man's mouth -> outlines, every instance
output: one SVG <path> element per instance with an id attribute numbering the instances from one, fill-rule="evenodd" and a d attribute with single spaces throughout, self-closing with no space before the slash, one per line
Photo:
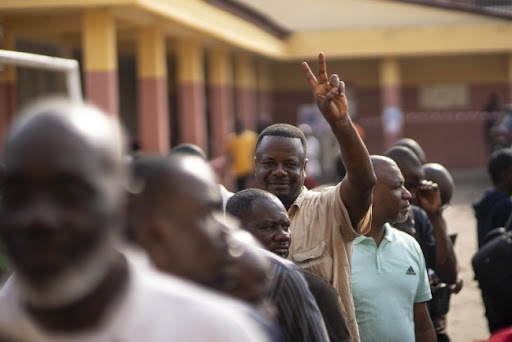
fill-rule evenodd
<path id="1" fill-rule="evenodd" d="M 285 187 L 289 186 L 289 183 L 287 182 L 272 181 L 274 182 L 270 182 L 269 185 L 273 187 Z"/>
<path id="2" fill-rule="evenodd" d="M 277 246 L 279 247 L 275 247 L 273 250 L 274 253 L 283 257 L 287 257 L 289 253 L 289 246 Z"/>

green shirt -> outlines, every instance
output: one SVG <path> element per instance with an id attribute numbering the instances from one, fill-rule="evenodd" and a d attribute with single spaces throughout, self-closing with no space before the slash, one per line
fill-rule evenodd
<path id="1" fill-rule="evenodd" d="M 362 236 L 355 239 L 352 260 L 352 292 L 359 331 L 362 342 L 380 342 L 415 341 L 414 318 L 414 304 L 431 300 L 431 293 L 423 255 L 419 245 L 413 237 L 386 224 L 384 237 L 378 248 L 373 238 Z"/>

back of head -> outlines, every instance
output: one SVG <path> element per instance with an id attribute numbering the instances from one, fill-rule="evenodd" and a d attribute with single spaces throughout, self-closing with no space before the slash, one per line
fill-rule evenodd
<path id="1" fill-rule="evenodd" d="M 421 164 L 425 164 L 427 161 L 426 156 L 421 146 L 418 142 L 413 139 L 409 138 L 403 138 L 398 140 L 395 144 L 395 146 L 403 146 L 409 148 L 417 157 L 420 160 Z"/>
<path id="2" fill-rule="evenodd" d="M 168 212 L 179 212 L 181 207 L 180 202 L 184 197 L 198 197 L 202 194 L 206 196 L 213 187 L 218 191 L 215 181 L 215 174 L 204 158 L 196 153 L 180 152 L 176 152 L 166 157 L 160 156 L 150 156 L 141 158 L 133 163 L 133 170 L 135 182 L 134 188 L 140 188 L 143 199 L 140 204 L 149 212 L 165 214 Z"/>
<path id="3" fill-rule="evenodd" d="M 425 179 L 438 184 L 441 198 L 441 205 L 447 205 L 451 200 L 455 186 L 453 179 L 449 171 L 445 167 L 440 164 L 436 163 L 428 163 L 422 166 L 425 174 Z"/>
<path id="4" fill-rule="evenodd" d="M 177 145 L 170 150 L 169 156 L 180 154 L 199 157 L 207 161 L 207 157 L 205 152 L 198 146 L 194 144 L 190 143 L 183 143 L 178 145 Z"/>
<path id="5" fill-rule="evenodd" d="M 394 146 L 387 150 L 384 154 L 387 157 L 393 159 L 397 163 L 400 168 L 403 168 L 400 166 L 405 164 L 420 168 L 423 166 L 421 162 L 411 149 L 403 146 Z"/>
<path id="6" fill-rule="evenodd" d="M 267 198 L 271 199 L 276 198 L 275 195 L 263 190 L 252 188 L 248 189 L 242 190 L 233 195 L 228 201 L 226 207 L 226 212 L 232 215 L 240 220 L 243 226 L 246 221 L 249 217 L 251 213 L 251 207 L 253 202 L 259 199 L 263 199 Z"/>
<path id="7" fill-rule="evenodd" d="M 489 158 L 488 165 L 488 171 L 492 181 L 493 185 L 496 187 L 500 186 L 504 179 L 503 175 L 511 168 L 512 164 L 512 149 L 508 148 L 504 148 L 493 152 Z M 506 178 L 512 178 L 511 176 Z"/>
<path id="8" fill-rule="evenodd" d="M 279 124 L 274 124 L 264 129 L 259 135 L 256 145 L 256 150 L 257 150 L 261 142 L 265 136 L 274 136 L 292 138 L 296 138 L 300 139 L 305 155 L 307 155 L 307 149 L 306 138 L 303 131 L 296 127 L 292 125 L 281 123 L 277 123 Z"/>

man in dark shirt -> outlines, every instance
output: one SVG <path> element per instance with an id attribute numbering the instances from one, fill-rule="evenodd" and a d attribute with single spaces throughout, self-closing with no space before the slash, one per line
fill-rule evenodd
<path id="1" fill-rule="evenodd" d="M 266 191 L 257 189 L 247 189 L 236 193 L 229 199 L 226 210 L 230 214 L 241 220 L 241 226 L 255 236 L 263 245 L 266 249 L 283 258 L 288 257 L 291 234 L 289 228 L 290 222 L 287 211 L 281 201 L 274 195 Z M 331 342 L 340 341 L 351 341 L 350 333 L 346 324 L 338 293 L 332 285 L 324 279 L 311 273 L 301 269 L 297 266 L 282 259 L 282 261 L 290 273 L 296 273 L 301 279 L 303 274 L 323 316 Z M 288 312 L 287 315 L 291 317 L 298 314 L 303 315 L 307 313 L 294 313 Z"/>
<path id="2" fill-rule="evenodd" d="M 488 172 L 491 178 L 493 188 L 487 190 L 480 199 L 472 203 L 477 221 L 478 247 L 481 248 L 484 243 L 486 235 L 493 229 L 505 226 L 509 217 L 512 212 L 512 201 L 509 199 L 512 194 L 512 149 L 506 148 L 494 152 L 490 157 L 488 163 Z"/>

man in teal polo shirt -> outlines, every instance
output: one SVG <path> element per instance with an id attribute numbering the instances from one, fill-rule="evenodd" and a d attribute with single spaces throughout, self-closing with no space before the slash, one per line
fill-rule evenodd
<path id="1" fill-rule="evenodd" d="M 372 156 L 371 159 L 377 179 L 373 194 L 373 215 L 370 233 L 355 239 L 352 260 L 352 292 L 361 342 L 387 342 L 406 341 L 433 342 L 437 341 L 433 325 L 428 312 L 426 302 L 432 298 L 423 255 L 420 247 L 413 237 L 392 227 L 388 222 L 404 222 L 407 218 L 411 194 L 404 188 L 404 179 L 396 163 L 389 158 L 381 156 Z M 437 186 L 431 183 L 421 186 Z"/>

